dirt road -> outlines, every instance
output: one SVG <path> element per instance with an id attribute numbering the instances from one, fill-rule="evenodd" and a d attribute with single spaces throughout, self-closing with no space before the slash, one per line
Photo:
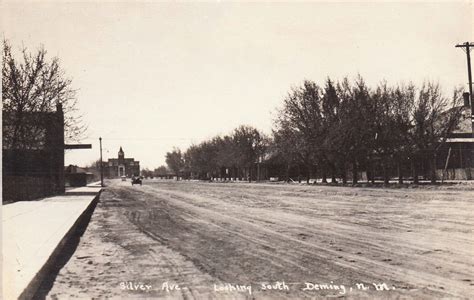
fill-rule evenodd
<path id="1" fill-rule="evenodd" d="M 208 183 L 149 180 L 142 186 L 131 186 L 129 182 L 114 182 L 102 193 L 101 200 L 75 254 L 61 271 L 48 295 L 52 298 L 77 297 L 132 297 L 197 299 L 248 298 L 314 298 L 327 297 L 366 298 L 468 298 L 474 294 L 474 191 L 471 186 L 445 188 L 392 189 L 229 183 Z"/>

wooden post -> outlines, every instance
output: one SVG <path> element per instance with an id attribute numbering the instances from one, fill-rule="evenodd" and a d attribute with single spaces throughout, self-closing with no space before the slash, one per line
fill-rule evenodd
<path id="1" fill-rule="evenodd" d="M 446 160 L 444 169 L 442 175 L 442 179 L 441 181 L 443 184 L 444 180 L 445 174 L 448 166 L 451 153 L 451 147 L 449 147 L 449 148 Z"/>

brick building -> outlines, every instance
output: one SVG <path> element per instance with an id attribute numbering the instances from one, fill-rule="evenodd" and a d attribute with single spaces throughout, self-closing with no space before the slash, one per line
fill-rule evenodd
<path id="1" fill-rule="evenodd" d="M 106 177 L 111 178 L 115 178 L 123 176 L 130 177 L 134 176 L 138 176 L 140 173 L 139 161 L 135 161 L 134 158 L 125 158 L 123 150 L 121 146 L 118 153 L 118 158 L 108 159 L 108 162 L 104 169 L 104 173 Z"/>
<path id="2" fill-rule="evenodd" d="M 20 119 L 17 112 L 2 111 L 3 140 L 2 149 L 2 175 L 3 201 L 8 202 L 35 199 L 52 195 L 64 193 L 64 118 L 62 106 L 58 103 L 56 112 L 23 112 Z"/>

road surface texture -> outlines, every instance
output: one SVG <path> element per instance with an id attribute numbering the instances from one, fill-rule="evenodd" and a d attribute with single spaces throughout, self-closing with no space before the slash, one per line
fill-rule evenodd
<path id="1" fill-rule="evenodd" d="M 395 299 L 470 298 L 474 293 L 474 190 L 472 185 L 394 189 L 268 184 L 182 182 L 159 180 L 145 180 L 143 186 L 131 186 L 130 182 L 112 181 L 103 193 L 89 225 L 74 254 L 58 274 L 47 297 L 54 298 L 104 298 L 227 299 L 277 299 L 341 297 L 352 299 Z"/>

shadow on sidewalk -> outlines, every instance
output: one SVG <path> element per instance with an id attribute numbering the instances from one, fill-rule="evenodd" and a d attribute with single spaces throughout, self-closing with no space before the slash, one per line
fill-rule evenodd
<path id="1" fill-rule="evenodd" d="M 87 228 L 95 208 L 100 200 L 100 193 L 95 200 L 91 204 L 82 214 L 63 240 L 57 247 L 45 265 L 38 274 L 36 277 L 43 278 L 41 282 L 36 282 L 37 288 L 33 293 L 31 297 L 19 297 L 26 299 L 46 299 L 47 295 L 53 286 L 59 272 L 66 264 L 73 255 L 79 244 L 80 240 Z"/>

